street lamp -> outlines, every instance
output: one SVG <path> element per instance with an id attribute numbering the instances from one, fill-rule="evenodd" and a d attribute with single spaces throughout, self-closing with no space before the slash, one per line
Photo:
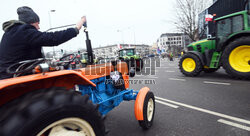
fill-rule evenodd
<path id="1" fill-rule="evenodd" d="M 51 13 L 57 11 L 55 10 L 50 10 L 49 12 L 48 10 L 49 20 L 49 27 L 52 28 L 51 19 Z M 55 57 L 55 47 L 53 45 L 53 57 Z"/>

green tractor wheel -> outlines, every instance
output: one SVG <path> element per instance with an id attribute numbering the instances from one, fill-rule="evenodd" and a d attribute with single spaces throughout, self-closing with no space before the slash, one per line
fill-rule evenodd
<path id="1" fill-rule="evenodd" d="M 202 70 L 202 65 L 200 60 L 196 55 L 189 53 L 188 53 L 184 55 L 183 56 L 180 60 L 179 63 L 179 68 L 180 70 L 184 75 L 192 77 L 195 76 L 199 75 Z"/>
<path id="2" fill-rule="evenodd" d="M 244 79 L 250 79 L 250 39 L 249 39 L 250 37 L 242 37 L 230 43 L 225 49 L 223 53 L 222 60 L 223 67 L 229 75 L 233 77 L 233 78 Z"/>

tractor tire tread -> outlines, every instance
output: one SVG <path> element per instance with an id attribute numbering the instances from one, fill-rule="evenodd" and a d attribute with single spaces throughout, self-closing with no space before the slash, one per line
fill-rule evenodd
<path id="1" fill-rule="evenodd" d="M 0 118 L 0 136 L 10 136 L 35 135 L 40 132 L 42 128 L 36 128 L 33 126 L 41 126 L 50 124 L 52 120 L 53 121 L 59 120 L 68 117 L 78 117 L 83 119 L 89 122 L 95 131 L 97 136 L 105 135 L 105 129 L 103 120 L 101 119 L 101 115 L 97 109 L 97 105 L 92 103 L 87 95 L 83 96 L 79 95 L 79 94 L 72 90 L 67 90 L 63 88 L 59 88 L 55 87 L 57 88 L 44 89 L 33 91 L 22 96 L 8 103 L 1 107 L 0 111 L 1 115 L 3 112 L 5 116 Z M 72 111 L 68 111 L 71 109 Z"/>
<path id="2" fill-rule="evenodd" d="M 250 79 L 250 72 L 245 73 L 241 72 L 239 72 L 235 70 L 230 66 L 229 61 L 229 56 L 232 50 L 239 46 L 243 45 L 247 45 L 247 43 L 250 47 L 250 36 L 245 36 L 241 37 L 229 43 L 225 48 L 222 54 L 222 65 L 226 72 L 229 76 L 235 79 L 248 80 Z"/>

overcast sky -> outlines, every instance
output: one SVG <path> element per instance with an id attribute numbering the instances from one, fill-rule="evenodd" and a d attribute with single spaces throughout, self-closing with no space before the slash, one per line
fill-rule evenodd
<path id="1" fill-rule="evenodd" d="M 97 47 L 120 43 L 133 44 L 146 44 L 151 45 L 156 42 L 162 33 L 171 32 L 175 32 L 175 28 L 173 25 L 173 20 L 175 16 L 175 0 L 6 0 L 1 2 L 0 15 L 1 13 L 0 22 L 1 24 L 6 21 L 13 19 L 17 19 L 16 9 L 21 6 L 29 6 L 40 16 L 40 31 L 44 31 L 50 28 L 49 18 L 51 18 L 51 23 L 52 27 L 62 26 L 75 23 L 79 20 L 81 16 L 86 15 L 87 18 L 89 34 L 93 47 Z M 56 47 L 56 50 L 62 49 L 71 50 L 76 50 L 80 48 L 85 48 L 85 36 L 82 30 L 79 36 L 64 44 Z M 0 34 L 0 39 L 4 32 L 1 29 Z M 50 10 L 56 10 L 55 12 L 49 13 Z M 52 49 L 45 49 L 47 51 Z"/>

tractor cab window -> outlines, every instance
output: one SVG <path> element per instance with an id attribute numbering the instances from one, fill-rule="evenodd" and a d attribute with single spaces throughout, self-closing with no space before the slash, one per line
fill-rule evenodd
<path id="1" fill-rule="evenodd" d="M 82 53 L 81 55 L 81 59 L 88 59 L 88 54 L 86 53 Z"/>
<path id="2" fill-rule="evenodd" d="M 127 56 L 133 56 L 135 54 L 133 49 L 127 49 L 129 50 L 124 50 L 120 51 L 120 55 L 119 53 L 120 57 Z"/>
<path id="3" fill-rule="evenodd" d="M 225 37 L 229 35 L 229 33 L 230 35 L 232 30 L 230 29 L 232 28 L 231 25 L 231 20 L 229 17 L 228 19 L 224 19 L 217 22 L 217 36 L 220 37 Z"/>
<path id="4" fill-rule="evenodd" d="M 220 37 L 226 37 L 231 34 L 237 32 L 238 32 L 244 29 L 243 16 L 241 15 L 237 15 L 239 16 L 236 16 L 229 18 L 224 19 L 217 22 L 217 36 Z"/>
<path id="5" fill-rule="evenodd" d="M 244 29 L 243 22 L 243 16 L 241 15 L 237 15 L 239 16 L 234 16 L 232 19 L 232 31 L 233 33 L 238 32 Z"/>

